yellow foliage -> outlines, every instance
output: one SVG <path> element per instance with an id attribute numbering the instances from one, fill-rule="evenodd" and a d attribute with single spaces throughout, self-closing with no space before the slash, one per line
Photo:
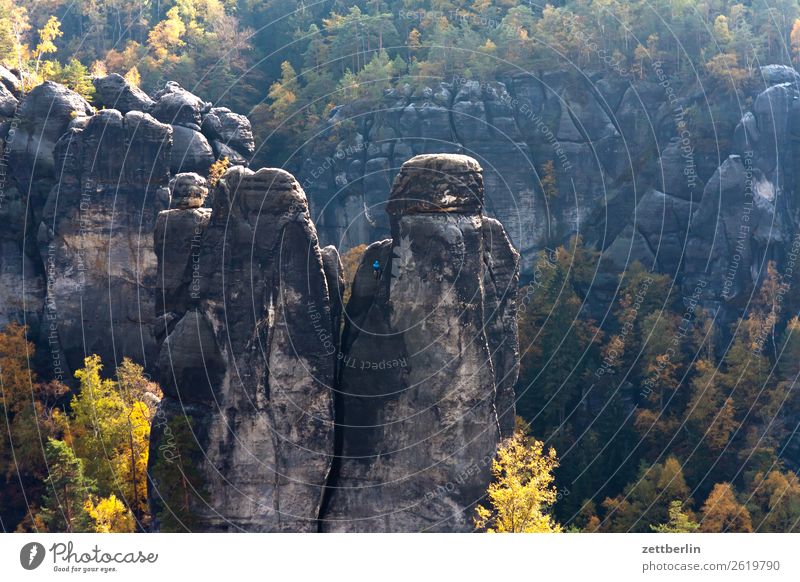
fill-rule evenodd
<path id="1" fill-rule="evenodd" d="M 343 292 L 342 302 L 346 305 L 350 297 L 353 280 L 367 246 L 366 244 L 362 244 L 350 249 L 341 256 L 341 260 L 343 269 L 343 274 L 345 286 Z"/>
<path id="2" fill-rule="evenodd" d="M 230 162 L 228 157 L 223 157 L 212 164 L 209 169 L 208 174 L 208 183 L 211 188 L 215 187 L 221 178 L 230 166 Z"/>
<path id="3" fill-rule="evenodd" d="M 88 514 L 95 521 L 95 532 L 100 533 L 133 533 L 135 528 L 135 523 L 132 514 L 120 500 L 112 493 L 109 497 L 100 499 L 96 505 L 91 499 L 87 500 L 84 507 Z"/>
<path id="4" fill-rule="evenodd" d="M 794 23 L 790 35 L 790 43 L 794 57 L 795 62 L 799 62 L 797 61 L 800 60 L 800 17 L 794 21 Z"/>
<path id="5" fill-rule="evenodd" d="M 76 454 L 84 461 L 88 473 L 96 479 L 101 492 L 119 492 L 136 515 L 145 515 L 147 507 L 147 467 L 150 432 L 150 423 L 161 395 L 159 387 L 144 377 L 142 367 L 126 358 L 117 370 L 117 381 L 101 378 L 102 365 L 99 356 L 95 355 L 85 358 L 85 367 L 74 374 L 80 382 L 80 391 L 72 400 L 71 408 L 73 414 L 70 426 Z"/>
<path id="6" fill-rule="evenodd" d="M 542 173 L 540 180 L 543 192 L 548 199 L 555 198 L 558 194 L 556 176 L 553 161 L 549 160 L 543 164 Z"/>
<path id="7" fill-rule="evenodd" d="M 493 481 L 487 490 L 488 506 L 478 506 L 476 510 L 475 526 L 489 533 L 552 533 L 561 532 L 561 528 L 547 512 L 557 499 L 557 493 L 552 472 L 558 465 L 555 449 L 551 448 L 545 453 L 543 442 L 533 439 L 526 439 L 521 433 L 517 433 L 500 446 L 492 465 Z"/>
<path id="8" fill-rule="evenodd" d="M 125 80 L 129 83 L 134 86 L 140 86 L 141 82 L 141 76 L 137 67 L 135 65 L 130 69 L 128 70 L 124 76 Z"/>

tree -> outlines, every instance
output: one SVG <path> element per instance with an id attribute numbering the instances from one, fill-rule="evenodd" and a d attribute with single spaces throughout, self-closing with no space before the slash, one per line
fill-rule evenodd
<path id="1" fill-rule="evenodd" d="M 752 525 L 750 513 L 745 506 L 738 503 L 732 486 L 728 483 L 717 483 L 709 495 L 701 510 L 702 517 L 700 523 L 700 531 L 721 533 L 726 532 L 752 532 Z"/>
<path id="2" fill-rule="evenodd" d="M 159 387 L 145 378 L 142 367 L 125 358 L 117 369 L 117 380 L 103 379 L 101 375 L 102 366 L 99 356 L 93 355 L 85 359 L 83 368 L 74 373 L 80 382 L 79 392 L 72 400 L 71 433 L 76 452 L 85 464 L 87 473 L 96 479 L 99 492 L 104 496 L 118 494 L 139 521 L 145 520 L 147 509 L 147 470 L 151 419 L 161 395 Z"/>
<path id="3" fill-rule="evenodd" d="M 689 491 L 679 461 L 671 455 L 663 464 L 655 464 L 650 467 L 643 466 L 638 479 L 627 486 L 622 494 L 612 498 L 607 498 L 602 502 L 607 514 L 601 524 L 601 531 L 622 532 L 648 532 L 650 525 L 669 523 L 671 504 L 678 499 L 682 507 L 689 504 Z"/>
<path id="4" fill-rule="evenodd" d="M 133 516 L 126 506 L 113 494 L 106 498 L 99 499 L 96 504 L 92 499 L 87 500 L 85 504 L 85 509 L 88 514 L 94 521 L 94 531 L 98 533 L 133 533 L 135 529 L 135 524 Z"/>
<path id="5" fill-rule="evenodd" d="M 148 35 L 148 44 L 153 53 L 156 60 L 162 62 L 174 55 L 177 50 L 185 45 L 183 38 L 187 31 L 186 26 L 180 16 L 179 9 L 176 5 L 167 11 L 165 19 L 160 22 L 152 29 Z"/>
<path id="6" fill-rule="evenodd" d="M 341 259 L 343 270 L 343 275 L 345 286 L 343 292 L 343 296 L 342 300 L 345 307 L 351 295 L 353 281 L 361 261 L 363 255 L 367 247 L 366 243 L 351 248 L 342 255 Z"/>
<path id="7" fill-rule="evenodd" d="M 659 533 L 691 533 L 695 532 L 699 529 L 700 525 L 693 520 L 691 514 L 683 511 L 683 501 L 675 500 L 670 503 L 669 510 L 669 519 L 667 523 L 662 524 L 655 526 L 650 526 L 653 531 Z"/>
<path id="8" fill-rule="evenodd" d="M 56 381 L 40 383 L 30 365 L 35 356 L 34 346 L 26 338 L 26 327 L 13 323 L 0 332 L 0 413 L 4 427 L 0 432 L 0 515 L 4 522 L 13 524 L 22 518 L 31 502 L 37 502 L 42 490 L 42 482 L 48 472 L 43 451 L 48 437 L 57 437 L 63 429 L 64 419 L 57 406 L 67 392 L 67 387 Z"/>
<path id="9" fill-rule="evenodd" d="M 488 507 L 481 505 L 476 508 L 475 526 L 489 533 L 551 533 L 560 532 L 561 528 L 549 514 L 549 509 L 558 499 L 552 472 L 558 465 L 555 449 L 551 448 L 545 453 L 543 443 L 534 439 L 527 439 L 519 432 L 501 445 L 492 464 L 493 481 L 487 491 Z"/>
<path id="10" fill-rule="evenodd" d="M 281 65 L 281 78 L 270 86 L 268 96 L 271 101 L 270 110 L 275 117 L 284 121 L 289 116 L 298 98 L 300 88 L 297 74 L 289 61 L 284 61 Z"/>
<path id="11" fill-rule="evenodd" d="M 23 6 L 17 5 L 16 0 L 0 0 L 0 63 L 15 67 L 22 72 L 24 68 L 24 61 L 27 57 L 28 48 L 25 42 L 25 36 L 31 27 L 27 9 Z"/>
<path id="12" fill-rule="evenodd" d="M 800 531 L 800 479 L 794 472 L 782 472 L 778 470 L 774 470 L 767 473 L 758 473 L 753 480 L 751 488 L 751 500 L 750 507 L 754 532 L 770 532 L 791 533 Z"/>
<path id="13" fill-rule="evenodd" d="M 211 188 L 214 188 L 230 166 L 230 161 L 227 156 L 215 161 L 209 168 L 208 175 L 208 183 Z"/>
<path id="14" fill-rule="evenodd" d="M 193 531 L 196 523 L 195 505 L 206 503 L 203 499 L 207 494 L 202 473 L 199 468 L 203 464 L 204 454 L 196 440 L 192 419 L 188 416 L 177 416 L 170 419 L 164 428 L 164 434 L 171 434 L 169 445 L 160 449 L 152 467 L 151 474 L 153 489 L 154 518 L 158 521 L 159 530 L 163 532 L 174 532 Z"/>
<path id="15" fill-rule="evenodd" d="M 32 54 L 35 60 L 34 74 L 38 75 L 42 57 L 47 54 L 51 54 L 56 52 L 57 48 L 54 41 L 63 35 L 60 21 L 55 16 L 51 16 L 43 28 L 38 31 L 39 41 Z"/>
<path id="16" fill-rule="evenodd" d="M 791 30 L 790 37 L 790 44 L 792 51 L 793 56 L 793 60 L 796 62 L 800 61 L 800 19 L 795 19 Z"/>
<path id="17" fill-rule="evenodd" d="M 40 511 L 42 521 L 50 532 L 68 532 L 72 533 L 92 531 L 92 519 L 84 506 L 94 488 L 94 484 L 85 477 L 83 460 L 77 458 L 71 447 L 63 440 L 48 439 L 46 450 L 49 473 L 45 480 L 46 492 L 43 498 L 43 505 Z"/>

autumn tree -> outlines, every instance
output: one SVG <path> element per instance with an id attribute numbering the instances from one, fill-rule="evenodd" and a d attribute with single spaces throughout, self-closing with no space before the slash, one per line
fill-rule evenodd
<path id="1" fill-rule="evenodd" d="M 659 533 L 691 533 L 695 532 L 699 529 L 700 525 L 694 521 L 691 513 L 684 511 L 683 501 L 675 500 L 670 503 L 668 512 L 669 516 L 669 520 L 665 524 L 653 525 L 650 526 L 653 531 Z"/>
<path id="2" fill-rule="evenodd" d="M 670 511 L 672 503 L 677 500 L 682 508 L 689 503 L 689 488 L 685 480 L 680 463 L 676 458 L 671 456 L 662 464 L 658 463 L 641 469 L 638 479 L 628 485 L 621 495 L 605 499 L 602 505 L 606 512 L 605 517 L 601 522 L 601 531 L 622 532 L 647 532 L 650 525 L 669 523 L 671 519 Z"/>
<path id="3" fill-rule="evenodd" d="M 142 367 L 126 359 L 117 367 L 117 381 L 101 378 L 102 364 L 98 355 L 85 358 L 84 367 L 75 373 L 81 387 L 71 404 L 70 436 L 76 452 L 85 464 L 87 473 L 96 479 L 98 491 L 104 496 L 115 493 L 124 501 L 138 520 L 144 520 L 147 509 L 147 472 L 150 426 L 160 394 L 158 387 L 144 377 Z"/>
<path id="4" fill-rule="evenodd" d="M 0 434 L 0 519 L 13 524 L 22 518 L 22 511 L 31 503 L 25 498 L 34 501 L 41 495 L 43 479 L 48 475 L 44 450 L 48 437 L 58 437 L 65 426 L 64 418 L 57 406 L 67 392 L 67 387 L 57 381 L 40 382 L 31 366 L 35 356 L 34 345 L 27 340 L 25 327 L 12 322 L 0 332 L 0 413 L 4 427 Z"/>
<path id="5" fill-rule="evenodd" d="M 493 481 L 488 488 L 486 505 L 476 507 L 475 526 L 489 533 L 551 533 L 560 532 L 561 528 L 549 514 L 550 507 L 556 502 L 557 494 L 554 484 L 553 470 L 558 466 L 555 450 L 551 447 L 546 453 L 542 441 L 526 438 L 519 432 L 501 445 L 492 464 Z"/>
<path id="6" fill-rule="evenodd" d="M 748 504 L 752 518 L 753 530 L 757 532 L 771 532 L 790 533 L 800 531 L 800 479 L 794 472 L 773 470 L 767 473 L 760 473 L 756 474 L 751 485 L 751 500 Z"/>
<path id="7" fill-rule="evenodd" d="M 135 522 L 133 516 L 128 508 L 113 493 L 108 497 L 97 500 L 96 502 L 91 498 L 86 501 L 84 506 L 87 513 L 94 522 L 93 527 L 94 531 L 98 533 L 131 533 L 135 531 Z"/>
<path id="8" fill-rule="evenodd" d="M 752 532 L 753 530 L 750 513 L 747 508 L 738 502 L 732 486 L 728 483 L 717 483 L 706 500 L 701 510 L 700 531 L 721 533 L 726 532 Z"/>
<path id="9" fill-rule="evenodd" d="M 61 24 L 58 18 L 51 16 L 43 28 L 38 31 L 39 41 L 32 53 L 32 57 L 35 59 L 34 74 L 38 77 L 43 55 L 50 54 L 57 52 L 57 48 L 55 44 L 55 40 L 63 35 L 61 28 Z"/>

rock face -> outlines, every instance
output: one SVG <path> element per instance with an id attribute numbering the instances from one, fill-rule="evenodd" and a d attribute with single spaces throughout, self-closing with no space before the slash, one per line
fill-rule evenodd
<path id="1" fill-rule="evenodd" d="M 6 226 L 0 236 L 0 326 L 13 320 L 27 324 L 39 345 L 41 372 L 68 383 L 86 355 L 97 352 L 111 369 L 125 355 L 153 370 L 157 353 L 154 332 L 156 262 L 152 239 L 157 213 L 170 205 L 167 185 L 171 177 L 187 169 L 204 175 L 217 157 L 200 126 L 210 114 L 208 135 L 235 153 L 236 160 L 245 164 L 252 153 L 252 133 L 248 119 L 223 108 L 215 108 L 172 82 L 153 99 L 118 75 L 94 79 L 97 111 L 76 93 L 54 82 L 45 82 L 23 96 L 19 80 L 10 71 L 0 68 L 0 143 L 3 152 L 0 176 L 0 216 Z M 200 176 L 183 180 L 176 188 L 174 208 L 195 207 L 204 194 L 195 187 Z"/>
<path id="2" fill-rule="evenodd" d="M 43 211 L 38 233 L 40 254 L 46 266 L 47 289 L 45 316 L 51 336 L 51 347 L 59 345 L 69 370 L 80 368 L 86 354 L 99 354 L 105 362 L 114 363 L 126 356 L 152 369 L 156 355 L 153 334 L 153 320 L 156 261 L 150 233 L 154 230 L 157 211 L 169 205 L 168 183 L 172 128 L 141 112 L 134 111 L 124 114 L 107 108 L 68 130 L 58 142 L 55 153 L 56 173 L 62 179 L 53 186 Z"/>
<path id="3" fill-rule="evenodd" d="M 582 77 L 563 72 L 513 75 L 500 82 L 483 83 L 461 79 L 420 90 L 405 89 L 389 92 L 377 112 L 365 113 L 346 105 L 335 110 L 317 138 L 309 143 L 296 163 L 298 178 L 308 193 L 322 240 L 339 245 L 340 251 L 387 236 L 391 228 L 384 212 L 385 192 L 398 168 L 415 155 L 445 152 L 467 154 L 477 159 L 484 169 L 486 214 L 500 220 L 522 257 L 523 270 L 530 270 L 539 250 L 564 242 L 575 233 L 601 250 L 606 250 L 631 222 L 638 200 L 651 189 L 684 200 L 701 198 L 703 180 L 711 176 L 718 162 L 700 156 L 683 159 L 673 108 L 663 88 L 656 83 L 600 74 Z M 674 259 L 661 252 L 654 267 L 666 270 L 674 265 Z M 680 105 L 702 104 L 702 95 L 681 95 Z M 350 130 L 343 130 L 339 122 L 348 119 Z M 688 167 L 693 171 L 691 180 L 683 173 Z"/>
<path id="4" fill-rule="evenodd" d="M 0 286 L 0 326 L 12 321 L 23 323 L 30 327 L 32 337 L 48 348 L 39 350 L 40 354 L 49 353 L 51 333 L 50 324 L 42 325 L 45 320 L 43 311 L 47 285 L 46 270 L 51 262 L 48 256 L 40 256 L 37 235 L 47 198 L 56 181 L 54 172 L 56 143 L 70 125 L 84 119 L 92 112 L 89 104 L 77 94 L 56 83 L 46 82 L 34 88 L 24 97 L 19 90 L 20 84 L 11 73 L 2 69 L 2 84 L 20 103 L 12 117 L 2 123 L 0 135 L 3 154 L 0 160 L 0 213 L 4 226 L 0 239 L 0 271 L 2 275 Z M 41 361 L 46 374 L 60 375 L 64 368 L 60 356 Z"/>
<path id="5" fill-rule="evenodd" d="M 323 531 L 467 531 L 472 529 L 470 512 L 488 486 L 490 460 L 513 415 L 513 397 L 509 392 L 516 380 L 518 357 L 514 319 L 518 257 L 499 223 L 483 217 L 483 184 L 481 168 L 473 158 L 456 155 L 418 156 L 405 163 L 395 181 L 388 206 L 392 238 L 369 246 L 357 271 L 346 313 L 337 404 L 337 426 L 342 444 L 323 513 Z M 372 265 L 377 259 L 380 268 L 376 276 Z"/>
<path id="6" fill-rule="evenodd" d="M 137 87 L 130 84 L 119 74 L 111 74 L 105 77 L 92 79 L 96 92 L 94 99 L 98 106 L 118 110 L 123 113 L 131 111 L 147 111 L 154 105 L 154 101 L 143 91 Z"/>
<path id="7" fill-rule="evenodd" d="M 160 257 L 158 278 L 162 344 L 159 359 L 159 378 L 165 393 L 151 440 L 152 497 L 155 516 L 169 512 L 169 475 L 160 456 L 171 436 L 164 430 L 174 420 L 189 418 L 198 448 L 194 458 L 203 493 L 194 498 L 189 509 L 194 519 L 193 531 L 316 531 L 323 493 L 333 457 L 333 386 L 337 355 L 338 297 L 331 295 L 330 284 L 340 285 L 340 266 L 334 249 L 320 249 L 303 191 L 291 175 L 279 169 L 250 170 L 234 166 L 221 179 L 214 192 L 214 209 L 193 208 L 183 202 L 159 215 L 154 242 Z M 203 188 L 193 176 L 178 175 L 172 187 Z"/>
<path id="8" fill-rule="evenodd" d="M 787 254 L 793 251 L 793 242 L 800 231 L 800 206 L 798 202 L 798 178 L 796 174 L 797 142 L 800 137 L 800 91 L 796 82 L 781 82 L 764 90 L 755 99 L 752 112 L 746 112 L 736 129 L 732 153 L 723 162 L 706 185 L 701 202 L 692 216 L 687 242 L 683 284 L 687 292 L 700 282 L 704 282 L 703 303 L 711 310 L 720 309 L 720 323 L 722 327 L 740 315 L 739 308 L 747 302 L 753 290 L 765 275 L 769 261 L 775 261 L 778 269 L 783 270 L 787 264 Z M 778 67 L 765 68 L 765 76 L 780 81 L 792 77 L 790 69 Z"/>
<path id="9" fill-rule="evenodd" d="M 171 472 L 166 457 L 178 423 L 189 420 L 194 448 L 183 452 L 196 472 L 188 508 L 192 531 L 470 531 L 472 510 L 488 485 L 490 463 L 501 437 L 513 429 L 515 384 L 519 360 L 515 314 L 519 256 L 498 222 L 483 215 L 483 173 L 475 159 L 456 155 L 419 156 L 405 164 L 396 179 L 387 208 L 394 237 L 368 247 L 356 276 L 340 345 L 342 270 L 336 248 L 319 246 L 304 193 L 293 177 L 280 169 L 228 169 L 213 192 L 213 210 L 202 206 L 208 188 L 202 177 L 183 173 L 171 180 L 172 208 L 159 213 L 154 239 L 158 257 L 157 296 L 159 356 L 158 377 L 165 394 L 153 426 L 150 462 L 152 509 L 159 529 L 170 520 Z M 380 262 L 379 276 L 374 276 L 374 260 Z"/>

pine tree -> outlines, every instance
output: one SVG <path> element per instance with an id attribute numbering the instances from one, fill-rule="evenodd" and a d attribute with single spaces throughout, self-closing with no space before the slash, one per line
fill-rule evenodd
<path id="1" fill-rule="evenodd" d="M 49 439 L 45 449 L 48 462 L 48 476 L 45 480 L 46 491 L 40 512 L 42 521 L 46 524 L 47 529 L 52 532 L 68 532 L 73 533 L 93 531 L 92 520 L 84 505 L 94 489 L 94 484 L 85 477 L 83 461 L 77 457 L 71 447 L 65 441 Z"/>

